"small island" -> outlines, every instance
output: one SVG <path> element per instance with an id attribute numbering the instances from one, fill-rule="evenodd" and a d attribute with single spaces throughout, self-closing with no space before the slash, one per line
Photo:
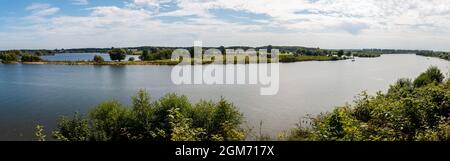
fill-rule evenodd
<path id="1" fill-rule="evenodd" d="M 129 47 L 127 48 L 109 48 L 87 49 L 66 49 L 44 50 L 12 50 L 0 51 L 0 59 L 3 64 L 14 64 L 18 63 L 39 65 L 42 64 L 65 65 L 176 65 L 180 63 L 180 61 L 171 60 L 172 52 L 177 49 L 185 49 L 194 54 L 194 47 Z M 255 49 L 256 52 L 261 49 L 266 49 L 270 51 L 273 49 L 279 49 L 279 62 L 284 63 L 311 61 L 334 61 L 352 59 L 355 57 L 366 57 L 368 58 L 381 56 L 382 52 L 378 51 L 364 50 L 339 50 L 299 47 L 275 46 L 267 45 L 269 46 L 257 47 L 255 48 L 243 46 L 226 47 L 209 47 L 204 49 L 218 49 L 223 55 L 223 57 L 213 58 L 223 60 L 224 63 L 227 62 L 225 55 L 227 49 L 244 49 L 242 50 Z M 96 55 L 92 58 L 88 60 L 77 60 L 73 61 L 65 60 L 47 60 L 42 58 L 42 56 L 48 56 L 60 54 L 70 54 L 72 53 L 108 53 L 110 60 L 105 60 L 105 58 L 99 55 Z M 255 58 L 246 56 L 241 56 L 237 54 L 234 61 L 235 64 L 240 64 L 259 63 L 259 58 Z M 203 64 L 210 64 L 214 61 L 202 60 Z M 140 58 L 131 57 L 126 61 L 126 56 L 137 56 Z M 268 63 L 272 62 L 272 58 L 268 57 Z M 192 59 L 192 63 L 196 60 Z M 258 56 L 259 52 L 255 54 Z"/>

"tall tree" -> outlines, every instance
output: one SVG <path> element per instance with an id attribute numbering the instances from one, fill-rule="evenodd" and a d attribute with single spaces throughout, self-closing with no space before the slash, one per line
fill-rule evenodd
<path id="1" fill-rule="evenodd" d="M 226 55 L 226 50 L 224 46 L 220 46 L 219 49 L 220 50 L 222 55 Z"/>
<path id="2" fill-rule="evenodd" d="M 268 45 L 267 50 L 267 52 L 271 53 L 271 52 L 273 48 L 273 46 L 272 45 Z"/>
<path id="3" fill-rule="evenodd" d="M 144 50 L 142 54 L 139 58 L 142 60 L 146 61 L 151 60 L 153 60 L 153 58 L 148 50 Z"/>
<path id="4" fill-rule="evenodd" d="M 119 61 L 119 62 L 125 59 L 126 57 L 126 52 L 127 54 L 126 50 L 118 48 L 114 48 L 112 49 L 108 52 L 112 61 Z"/>
<path id="5" fill-rule="evenodd" d="M 343 50 L 339 50 L 337 54 L 339 56 L 337 57 L 342 57 L 344 55 L 344 51 Z"/>

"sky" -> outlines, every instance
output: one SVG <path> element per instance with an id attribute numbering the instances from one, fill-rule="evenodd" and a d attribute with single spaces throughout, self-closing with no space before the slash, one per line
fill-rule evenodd
<path id="1" fill-rule="evenodd" d="M 26 0 L 0 0 L 0 50 L 9 49 L 47 49 L 105 47 L 162 46 L 192 46 L 195 41 L 202 41 L 204 46 L 252 46 L 277 45 L 315 47 L 330 49 L 352 49 L 375 48 L 398 49 L 420 49 L 446 51 L 450 51 L 450 0 Z"/>

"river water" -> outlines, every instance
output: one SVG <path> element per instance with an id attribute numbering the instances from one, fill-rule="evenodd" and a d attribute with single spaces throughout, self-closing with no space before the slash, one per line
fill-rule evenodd
<path id="1" fill-rule="evenodd" d="M 366 90 L 372 94 L 380 90 L 384 91 L 399 78 L 414 78 L 431 66 L 438 66 L 447 76 L 450 69 L 450 62 L 435 58 L 429 58 L 410 54 L 404 55 L 384 55 L 378 58 L 358 58 L 353 63 L 351 60 L 319 62 L 304 62 L 280 64 L 280 89 L 277 95 L 271 96 L 260 96 L 260 85 L 174 85 L 171 80 L 171 66 L 98 66 L 42 65 L 0 64 L 0 140 L 31 140 L 34 136 L 34 129 L 37 124 L 43 124 L 48 132 L 56 126 L 56 121 L 60 115 L 71 115 L 75 112 L 87 112 L 97 104 L 107 100 L 115 99 L 126 105 L 130 104 L 130 97 L 135 94 L 138 89 L 147 89 L 153 98 L 159 98 L 165 94 L 173 92 L 186 95 L 193 101 L 204 99 L 218 100 L 222 96 L 231 101 L 243 112 L 246 122 L 244 126 L 259 128 L 259 122 L 263 122 L 262 131 L 268 134 L 275 135 L 279 132 L 293 127 L 302 118 L 308 115 L 314 115 L 332 110 L 334 107 L 350 103 L 361 91 Z"/>

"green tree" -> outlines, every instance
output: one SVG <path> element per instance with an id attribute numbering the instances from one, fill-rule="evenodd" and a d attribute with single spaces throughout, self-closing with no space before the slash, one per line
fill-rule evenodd
<path id="1" fill-rule="evenodd" d="M 37 137 L 37 141 L 46 141 L 46 135 L 44 133 L 44 126 L 38 125 L 37 124 L 36 129 L 35 136 Z"/>
<path id="2" fill-rule="evenodd" d="M 80 114 L 76 113 L 75 114 L 72 118 L 68 118 L 64 116 L 59 119 L 57 127 L 58 130 L 53 132 L 53 137 L 58 140 L 65 141 L 87 141 L 91 139 L 91 137 L 88 120 L 84 118 Z"/>
<path id="3" fill-rule="evenodd" d="M 126 57 L 126 53 L 127 53 L 125 49 L 118 48 L 114 48 L 112 49 L 108 52 L 112 61 L 119 61 L 119 62 L 125 59 Z"/>
<path id="4" fill-rule="evenodd" d="M 314 54 L 314 52 L 310 51 L 312 50 L 306 49 L 305 54 L 305 55 L 309 56 L 313 56 Z"/>
<path id="5" fill-rule="evenodd" d="M 18 57 L 15 53 L 8 52 L 6 53 L 0 53 L 0 60 L 3 62 L 7 62 L 5 63 L 12 62 L 17 62 L 19 58 Z"/>
<path id="6" fill-rule="evenodd" d="M 171 59 L 171 57 L 173 50 L 169 49 L 163 49 L 158 52 L 159 55 L 159 59 Z"/>
<path id="7" fill-rule="evenodd" d="M 220 46 L 219 49 L 220 50 L 222 55 L 226 55 L 226 48 L 224 46 Z"/>
<path id="8" fill-rule="evenodd" d="M 119 102 L 115 101 L 109 101 L 99 105 L 89 113 L 89 121 L 92 126 L 93 136 L 95 140 L 102 140 L 115 141 L 128 140 L 127 132 L 128 128 L 130 112 L 128 109 L 123 107 Z"/>
<path id="9" fill-rule="evenodd" d="M 337 54 L 338 57 L 342 57 L 344 54 L 344 50 L 339 50 Z"/>
<path id="10" fill-rule="evenodd" d="M 418 77 L 414 80 L 414 86 L 419 87 L 426 85 L 433 82 L 440 83 L 443 81 L 444 77 L 444 76 L 441 72 L 437 67 L 430 67 L 427 71 L 423 73 Z"/>
<path id="11" fill-rule="evenodd" d="M 130 132 L 132 136 L 132 140 L 149 140 L 154 139 L 152 138 L 158 134 L 154 133 L 152 128 L 153 120 L 153 111 L 154 111 L 150 96 L 147 92 L 143 90 L 139 90 L 137 94 L 136 95 L 132 97 L 132 111 L 131 109 L 132 116 L 132 125 L 130 129 Z"/>
<path id="12" fill-rule="evenodd" d="M 270 53 L 272 52 L 273 46 L 272 45 L 268 45 L 267 48 L 267 52 Z"/>
<path id="13" fill-rule="evenodd" d="M 116 101 L 111 101 L 103 103 L 94 108 L 86 117 L 77 114 L 72 118 L 63 117 L 59 120 L 57 131 L 54 132 L 54 137 L 59 140 L 70 141 L 121 141 L 125 140 L 142 141 L 182 141 L 213 140 L 217 141 L 222 140 L 241 140 L 245 139 L 245 132 L 241 127 L 243 116 L 232 104 L 223 99 L 216 103 L 211 101 L 201 101 L 195 105 L 189 102 L 186 96 L 179 96 L 175 94 L 168 94 L 156 101 L 152 102 L 148 93 L 141 89 L 136 95 L 132 97 L 132 104 L 131 108 L 122 105 Z"/>
<path id="14" fill-rule="evenodd" d="M 133 55 L 134 53 L 134 51 L 130 49 L 126 49 L 126 54 L 129 55 Z"/>
<path id="15" fill-rule="evenodd" d="M 43 54 L 43 52 L 41 51 L 35 51 L 33 54 L 37 56 L 42 56 Z"/>
<path id="16" fill-rule="evenodd" d="M 99 55 L 95 55 L 93 59 L 94 62 L 99 63 L 103 63 L 104 61 L 103 57 Z"/>
<path id="17" fill-rule="evenodd" d="M 21 58 L 21 61 L 24 62 L 38 62 L 43 60 L 38 56 L 34 55 L 26 54 L 27 55 L 23 55 Z"/>
<path id="18" fill-rule="evenodd" d="M 171 132 L 170 139 L 172 141 L 198 141 L 202 140 L 200 135 L 204 134 L 204 129 L 200 128 L 192 128 L 191 125 L 192 120 L 188 118 L 185 117 L 180 111 L 180 109 L 177 108 L 169 110 L 168 120 L 169 122 L 169 127 Z"/>
<path id="19" fill-rule="evenodd" d="M 351 56 L 352 54 L 353 53 L 349 51 L 344 54 L 347 56 Z"/>
<path id="20" fill-rule="evenodd" d="M 316 49 L 314 53 L 315 56 L 319 56 L 324 54 L 323 50 L 320 49 Z"/>
<path id="21" fill-rule="evenodd" d="M 154 60 L 153 59 L 153 58 L 149 51 L 148 50 L 144 50 L 142 54 L 139 58 L 144 61 Z"/>

